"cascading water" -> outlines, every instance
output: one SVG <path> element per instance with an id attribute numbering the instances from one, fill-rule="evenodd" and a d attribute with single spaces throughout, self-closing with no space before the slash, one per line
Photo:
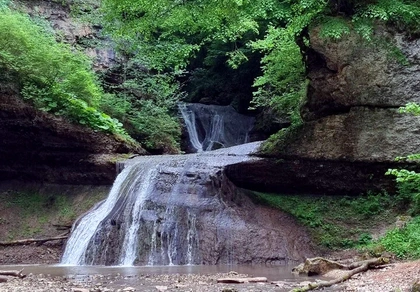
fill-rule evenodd
<path id="1" fill-rule="evenodd" d="M 223 170 L 224 166 L 259 159 L 248 155 L 259 147 L 259 142 L 194 154 L 135 157 L 118 166 L 124 169 L 118 176 L 107 199 L 98 205 L 76 222 L 66 246 L 61 263 L 67 265 L 172 265 L 262 262 L 272 259 L 286 258 L 301 244 L 282 239 L 284 231 L 274 228 L 282 219 L 262 223 L 259 218 L 253 218 L 255 206 L 225 177 Z M 206 128 L 207 137 L 200 141 L 200 134 L 190 132 L 191 142 L 197 150 L 214 148 L 215 143 L 226 145 L 246 140 L 246 133 L 238 128 L 236 132 L 241 138 L 226 139 L 226 113 L 222 113 L 216 118 L 212 118 L 211 127 Z M 200 111 L 192 110 L 195 106 L 180 105 L 183 115 L 198 116 Z M 192 118 L 186 122 L 192 130 L 200 119 Z M 251 129 L 250 119 L 245 117 L 243 129 Z M 269 244 L 260 245 L 262 238 Z M 304 242 L 301 237 L 296 242 Z M 236 116 L 236 120 L 245 116 Z M 272 216 L 263 215 L 263 219 Z"/>
<path id="2" fill-rule="evenodd" d="M 180 103 L 179 107 L 189 135 L 191 145 L 197 152 L 208 151 L 216 149 L 229 147 L 242 144 L 249 142 L 249 133 L 253 127 L 255 119 L 238 113 L 230 106 L 226 106 Z"/>

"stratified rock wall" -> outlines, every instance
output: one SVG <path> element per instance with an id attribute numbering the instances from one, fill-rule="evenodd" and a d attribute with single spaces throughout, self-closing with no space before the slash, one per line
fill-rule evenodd
<path id="1" fill-rule="evenodd" d="M 383 189 L 393 191 L 395 187 L 394 177 L 384 175 L 387 169 L 403 166 L 412 169 L 418 169 L 417 165 L 400 164 L 395 162 L 395 157 L 420 152 L 420 118 L 411 115 L 398 113 L 398 108 L 410 102 L 420 102 L 420 39 L 413 39 L 379 26 L 375 31 L 374 42 L 368 43 L 355 33 L 347 35 L 338 41 L 326 40 L 319 37 L 319 29 L 315 28 L 310 33 L 311 49 L 308 56 L 309 83 L 307 100 L 302 109 L 304 124 L 291 139 L 286 142 L 277 157 L 250 163 L 228 167 L 227 172 L 230 179 L 240 186 L 273 191 L 342 194 L 359 194 L 368 190 L 379 191 Z M 406 57 L 409 65 L 404 65 L 396 59 L 395 48 L 399 48 Z"/>
<path id="2" fill-rule="evenodd" d="M 78 47 L 78 49 L 82 48 L 87 56 L 91 58 L 93 62 L 93 68 L 98 71 L 103 71 L 108 69 L 117 64 L 117 60 L 116 53 L 111 43 L 106 37 L 102 35 L 101 26 L 91 24 L 76 18 L 70 10 L 70 6 L 75 4 L 71 4 L 71 1 L 54 1 L 32 0 L 15 1 L 17 8 L 27 13 L 35 19 L 40 18 L 47 21 L 55 32 L 58 40 Z M 99 8 L 99 1 L 90 0 L 89 5 L 92 12 Z M 80 7 L 78 8 L 88 16 L 89 11 L 85 11 Z"/>
<path id="3" fill-rule="evenodd" d="M 398 108 L 410 102 L 420 102 L 420 39 L 409 39 L 403 35 L 387 31 L 382 26 L 375 31 L 375 41 L 368 43 L 355 34 L 351 34 L 336 42 L 320 39 L 317 28 L 310 33 L 311 46 L 314 50 L 310 64 L 308 101 L 303 109 L 303 116 L 306 122 L 297 139 L 287 146 L 285 152 L 288 156 L 293 155 L 315 159 L 354 161 L 388 162 L 393 161 L 395 157 L 420 152 L 420 121 L 418 117 L 398 113 Z M 409 65 L 402 65 L 391 51 L 399 48 L 406 57 Z"/>
<path id="4" fill-rule="evenodd" d="M 130 146 L 110 135 L 94 131 L 86 127 L 72 124 L 62 118 L 37 110 L 24 102 L 15 94 L 0 87 L 0 180 L 21 179 L 19 180 L 72 184 L 111 184 L 116 176 L 115 161 L 119 154 L 133 152 L 142 153 L 143 150 Z"/>
<path id="5" fill-rule="evenodd" d="M 420 102 L 420 39 L 410 39 L 404 35 L 388 31 L 383 27 L 378 27 L 375 32 L 374 41 L 370 42 L 365 41 L 355 33 L 343 36 L 341 40 L 336 42 L 323 39 L 319 36 L 319 32 L 316 28 L 310 33 L 311 51 L 308 62 L 310 71 L 308 75 L 310 82 L 307 102 L 303 110 L 305 120 L 313 120 L 325 116 L 348 111 L 351 107 L 397 108 L 404 105 L 408 102 Z M 397 48 L 405 55 L 409 65 L 403 65 L 396 55 Z"/>

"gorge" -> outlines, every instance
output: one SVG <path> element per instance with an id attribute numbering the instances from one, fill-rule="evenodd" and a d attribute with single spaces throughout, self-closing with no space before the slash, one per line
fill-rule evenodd
<path id="1" fill-rule="evenodd" d="M 401 114 L 401 106 L 420 104 L 420 2 L 411 0 L 329 1 L 274 1 L 177 1 L 173 7 L 167 1 L 107 0 L 3 0 L 0 6 L 0 242 L 60 236 L 74 223 L 72 234 L 64 251 L 65 239 L 38 245 L 0 247 L 0 264 L 56 264 L 62 255 L 62 267 L 77 270 L 79 265 L 116 265 L 120 268 L 138 266 L 176 266 L 242 264 L 266 264 L 282 265 L 299 261 L 309 256 L 345 250 L 355 253 L 355 247 L 363 246 L 369 255 L 380 256 L 382 252 L 391 253 L 394 258 L 419 258 L 418 239 L 419 222 L 420 164 L 415 160 L 394 158 L 420 152 L 420 109 Z M 409 175 L 408 187 L 385 172 L 404 168 Z M 87 215 L 76 219 L 93 205 L 103 199 Z M 249 142 L 270 137 L 266 142 Z"/>

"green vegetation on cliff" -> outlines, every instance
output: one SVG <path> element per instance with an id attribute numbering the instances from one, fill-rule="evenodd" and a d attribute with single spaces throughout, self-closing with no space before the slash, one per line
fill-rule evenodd
<path id="1" fill-rule="evenodd" d="M 128 137 L 121 123 L 100 111 L 98 105 L 103 93 L 100 87 L 87 59 L 82 53 L 72 50 L 69 46 L 62 43 L 57 43 L 54 37 L 35 24 L 25 15 L 3 8 L 0 15 L 0 72 L 3 82 L 10 85 L 20 93 L 24 98 L 32 103 L 38 108 L 45 111 L 64 116 L 75 122 L 88 125 L 94 129 L 100 130 Z"/>
<path id="2" fill-rule="evenodd" d="M 1 2 L 0 29 L 0 76 L 3 84 L 39 109 L 57 115 L 63 116 L 72 122 L 87 126 L 95 130 L 111 133 L 131 143 L 135 139 L 148 149 L 170 152 L 176 152 L 179 146 L 180 127 L 178 118 L 169 111 L 174 109 L 179 98 L 179 88 L 170 74 L 150 74 L 138 69 L 141 64 L 129 65 L 134 63 L 133 58 L 120 71 L 123 77 L 120 83 L 103 85 L 105 81 L 92 70 L 92 62 L 80 48 L 55 40 L 62 39 L 59 32 L 55 34 L 47 22 L 39 18 L 32 17 L 7 7 L 11 2 Z"/>
<path id="3" fill-rule="evenodd" d="M 369 41 L 375 22 L 387 22 L 414 33 L 418 33 L 420 14 L 420 3 L 412 0 L 343 1 L 323 0 L 276 1 L 272 0 L 184 1 L 102 0 L 102 10 L 89 9 L 93 6 L 100 5 L 99 1 L 54 1 L 72 9 L 81 18 L 86 14 L 95 14 L 90 20 L 101 23 L 111 35 L 121 62 L 120 67 L 105 73 L 102 80 L 106 88 L 102 88 L 89 63 L 76 49 L 62 43 L 57 43 L 54 37 L 32 21 L 29 17 L 6 8 L 9 1 L 2 0 L 0 4 L 2 11 L 1 26 L 2 30 L 0 64 L 2 71 L 2 78 L 14 84 L 22 95 L 40 109 L 64 116 L 75 122 L 88 125 L 92 128 L 129 137 L 127 133 L 151 150 L 173 152 L 179 147 L 180 126 L 176 114 L 176 102 L 185 97 L 181 90 L 181 83 L 190 94 L 190 99 L 197 101 L 204 97 L 208 101 L 222 104 L 234 102 L 242 112 L 249 106 L 258 108 L 270 113 L 271 123 L 276 123 L 279 116 L 288 115 L 294 130 L 301 122 L 299 110 L 306 95 L 306 55 L 310 47 L 308 32 L 314 26 L 321 26 L 321 34 L 332 42 L 354 29 Z M 111 84 L 106 83 L 114 77 L 108 73 L 119 75 Z M 283 134 L 272 137 L 275 143 Z"/>
<path id="4" fill-rule="evenodd" d="M 368 194 L 364 196 L 353 197 L 347 196 L 321 196 L 254 193 L 251 198 L 260 203 L 268 205 L 282 210 L 294 216 L 303 225 L 308 227 L 316 244 L 329 249 L 337 249 L 350 248 L 370 243 L 372 239 L 372 233 L 394 222 L 400 205 L 394 202 L 392 196 L 385 194 Z"/>
<path id="5" fill-rule="evenodd" d="M 313 237 L 315 244 L 328 249 L 335 249 L 358 248 L 374 256 L 380 256 L 385 251 L 389 252 L 402 259 L 411 258 L 420 258 L 420 217 L 413 217 L 404 214 L 411 214 L 409 206 L 413 206 L 412 197 L 403 195 L 375 194 L 369 194 L 355 197 L 345 196 L 320 196 L 272 194 L 253 192 L 251 198 L 257 202 L 280 209 L 296 217 L 300 223 L 308 228 Z"/>
<path id="6" fill-rule="evenodd" d="M 149 66 L 159 71 L 171 70 L 174 72 L 195 66 L 190 62 L 203 54 L 209 56 L 208 47 L 220 43 L 229 44 L 225 47 L 219 46 L 218 56 L 225 55 L 227 63 L 233 68 L 238 68 L 243 63 L 255 57 L 252 52 L 259 52 L 262 75 L 257 77 L 253 83 L 255 87 L 253 105 L 270 108 L 277 114 L 288 114 L 293 124 L 300 124 L 299 108 L 306 93 L 306 81 L 305 55 L 310 46 L 307 30 L 315 26 L 320 26 L 324 37 L 334 40 L 353 30 L 357 31 L 366 39 L 370 39 L 375 22 L 380 21 L 390 23 L 417 33 L 420 19 L 420 3 L 411 0 L 343 1 L 324 0 L 270 1 L 231 0 L 222 2 L 205 0 L 195 1 L 170 1 L 162 0 L 150 2 L 141 0 L 103 0 L 109 30 L 116 36 L 123 37 L 126 45 L 134 52 L 144 52 Z"/>
<path id="7" fill-rule="evenodd" d="M 90 209 L 99 201 L 105 198 L 109 190 L 108 187 L 46 185 L 46 186 L 23 184 L 11 185 L 4 184 L 0 186 L 0 237 L 3 240 L 13 240 L 21 238 L 32 238 L 52 236 L 56 235 L 61 232 L 53 225 L 60 226 L 69 226 L 82 214 Z"/>

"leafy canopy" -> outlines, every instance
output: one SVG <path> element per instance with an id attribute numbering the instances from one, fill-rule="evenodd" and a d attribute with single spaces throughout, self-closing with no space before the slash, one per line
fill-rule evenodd
<path id="1" fill-rule="evenodd" d="M 306 93 L 304 52 L 310 46 L 306 31 L 312 25 L 321 25 L 322 33 L 326 38 L 337 39 L 353 30 L 358 32 L 368 40 L 373 32 L 373 22 L 377 20 L 388 22 L 418 30 L 420 18 L 420 4 L 413 0 L 376 0 L 372 1 L 350 0 L 224 0 L 199 0 L 195 1 L 181 0 L 158 0 L 154 1 L 136 0 L 104 0 L 104 7 L 110 30 L 121 39 L 120 43 L 126 50 L 143 56 L 146 65 L 159 71 L 172 70 L 176 72 L 185 68 L 193 56 L 203 48 L 214 42 L 222 42 L 232 44 L 230 51 L 225 52 L 229 58 L 228 63 L 234 68 L 238 68 L 239 63 L 248 61 L 246 49 L 262 52 L 262 75 L 255 80 L 255 92 L 254 105 L 272 108 L 278 113 L 291 114 L 292 122 L 296 124 L 300 123 L 299 106 Z"/>
<path id="2" fill-rule="evenodd" d="M 0 8 L 0 77 L 19 91 L 25 99 L 31 102 L 41 110 L 65 116 L 76 123 L 84 124 L 98 130 L 123 135 L 126 139 L 130 139 L 123 128 L 121 123 L 102 112 L 98 108 L 103 92 L 97 81 L 96 77 L 90 67 L 90 62 L 83 54 L 72 49 L 68 45 L 56 42 L 55 38 L 41 27 L 33 23 L 29 17 L 19 13 L 13 12 L 4 6 Z"/>

